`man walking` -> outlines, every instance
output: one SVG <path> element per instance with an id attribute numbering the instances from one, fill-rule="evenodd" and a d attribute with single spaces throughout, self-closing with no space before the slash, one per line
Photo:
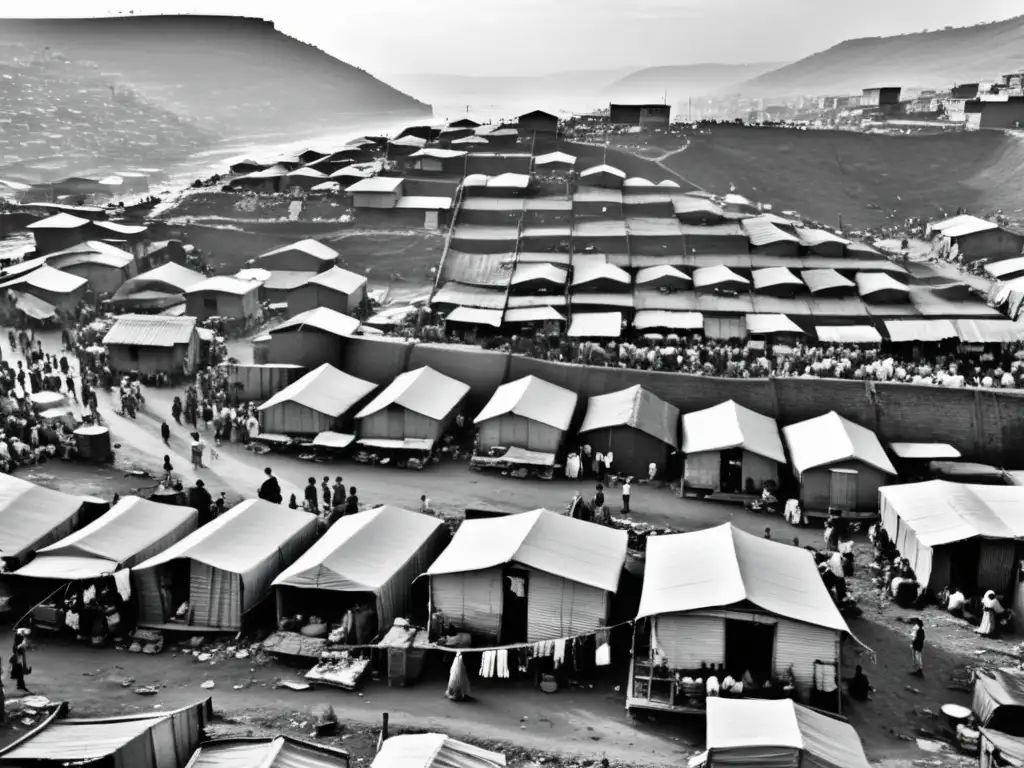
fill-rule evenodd
<path id="1" fill-rule="evenodd" d="M 631 478 L 627 477 L 621 486 L 622 502 L 622 511 L 623 515 L 630 515 Z"/>
<path id="2" fill-rule="evenodd" d="M 913 669 L 912 674 L 919 677 L 923 676 L 923 651 L 925 640 L 925 633 L 922 620 L 919 618 L 911 619 L 911 625 L 915 627 L 913 631 L 912 638 Z"/>

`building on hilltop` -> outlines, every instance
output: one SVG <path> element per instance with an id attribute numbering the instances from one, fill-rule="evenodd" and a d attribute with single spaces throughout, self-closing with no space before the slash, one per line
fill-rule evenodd
<path id="1" fill-rule="evenodd" d="M 894 107 L 899 105 L 902 87 L 876 87 L 863 89 L 861 99 L 860 106 L 865 108 L 874 107 Z"/>
<path id="2" fill-rule="evenodd" d="M 965 121 L 967 130 L 1004 130 L 1009 129 L 1018 130 L 1024 127 L 1024 96 L 1011 96 L 1006 93 L 965 102 Z"/>
<path id="3" fill-rule="evenodd" d="M 667 104 L 614 104 L 610 104 L 609 123 L 614 124 L 647 126 L 664 127 L 669 125 L 671 113 L 671 106 Z"/>
<path id="4" fill-rule="evenodd" d="M 558 129 L 558 118 L 553 114 L 538 110 L 518 116 L 517 127 L 520 136 L 527 137 L 542 135 L 553 137 L 557 135 Z"/>

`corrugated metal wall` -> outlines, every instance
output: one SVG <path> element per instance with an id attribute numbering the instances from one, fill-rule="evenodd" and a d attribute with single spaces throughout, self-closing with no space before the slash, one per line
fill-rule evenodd
<path id="1" fill-rule="evenodd" d="M 501 567 L 466 573 L 448 574 L 431 577 L 432 606 L 439 611 L 458 629 L 494 638 L 499 634 L 503 607 L 502 576 Z"/>
<path id="2" fill-rule="evenodd" d="M 839 633 L 834 630 L 779 618 L 776 627 L 775 656 L 775 674 L 782 676 L 791 666 L 799 688 L 805 690 L 812 688 L 814 684 L 815 660 L 834 662 L 838 661 L 840 640 Z M 834 671 L 830 668 L 819 668 L 824 671 L 825 680 L 819 679 L 818 684 L 826 683 L 825 691 L 835 690 L 835 682 L 830 676 Z"/>
<path id="3" fill-rule="evenodd" d="M 721 617 L 689 614 L 666 614 L 655 617 L 653 624 L 653 632 L 656 639 L 658 649 L 665 655 L 669 668 L 680 669 L 697 669 L 704 663 L 709 665 L 725 663 L 725 619 Z"/>
<path id="4" fill-rule="evenodd" d="M 742 460 L 742 473 L 744 488 L 752 487 L 757 494 L 761 491 L 765 482 L 769 480 L 779 483 L 779 473 L 778 464 L 772 460 L 744 450 Z"/>
<path id="5" fill-rule="evenodd" d="M 435 420 L 396 405 L 392 405 L 378 412 L 359 420 L 358 427 L 359 437 L 365 439 L 373 438 L 380 439 L 438 439 L 441 435 L 443 422 Z"/>
<path id="6" fill-rule="evenodd" d="M 160 589 L 160 573 L 161 569 L 158 567 L 141 570 L 132 570 L 131 575 L 131 583 L 133 596 L 138 612 L 138 622 L 142 624 L 161 624 L 166 621 L 170 607 L 163 605 Z"/>
<path id="7" fill-rule="evenodd" d="M 557 453 L 564 434 L 562 430 L 512 414 L 507 414 L 486 421 L 479 426 L 479 451 L 484 452 L 495 446 L 513 446 L 540 452 Z"/>
<path id="8" fill-rule="evenodd" d="M 190 601 L 193 613 L 193 623 L 198 626 L 218 627 L 227 630 L 236 630 L 241 628 L 242 605 L 242 580 L 240 575 L 221 570 L 193 560 L 190 564 Z"/>
<path id="9" fill-rule="evenodd" d="M 531 642 L 568 637 L 593 631 L 606 625 L 608 610 L 608 593 L 594 587 L 581 584 L 530 568 L 528 592 L 527 641 Z"/>
<path id="10" fill-rule="evenodd" d="M 260 412 L 261 427 L 263 432 L 293 435 L 315 435 L 332 429 L 336 422 L 334 418 L 293 402 L 284 402 Z"/>
<path id="11" fill-rule="evenodd" d="M 716 450 L 686 455 L 684 479 L 686 485 L 696 488 L 703 489 L 719 490 L 721 481 L 721 453 Z"/>
<path id="12" fill-rule="evenodd" d="M 980 542 L 980 554 L 977 577 L 979 588 L 983 590 L 993 590 L 1000 594 L 1004 594 L 1008 587 L 1013 587 L 1017 560 L 1017 543 L 1012 540 L 991 540 L 985 539 Z"/>

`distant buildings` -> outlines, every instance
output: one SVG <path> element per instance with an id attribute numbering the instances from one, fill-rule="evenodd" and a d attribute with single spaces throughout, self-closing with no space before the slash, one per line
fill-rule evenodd
<path id="1" fill-rule="evenodd" d="M 896 107 L 900 104 L 901 87 L 879 87 L 877 88 L 869 88 L 863 89 L 860 104 L 864 108 L 875 108 Z"/>
<path id="2" fill-rule="evenodd" d="M 610 104 L 609 122 L 613 124 L 646 126 L 650 127 L 669 126 L 671 113 L 671 106 L 666 104 Z"/>
<path id="3" fill-rule="evenodd" d="M 965 107 L 965 121 L 967 130 L 974 130 L 993 129 L 997 130 L 1012 129 L 1024 129 L 1024 96 L 1011 96 L 1000 94 L 966 102 Z"/>

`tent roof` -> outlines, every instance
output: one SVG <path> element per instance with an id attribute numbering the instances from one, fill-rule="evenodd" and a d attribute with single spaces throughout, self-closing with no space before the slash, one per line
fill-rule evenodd
<path id="1" fill-rule="evenodd" d="M 624 180 L 626 179 L 626 172 L 607 164 L 600 164 L 584 170 L 580 173 L 580 177 L 583 178 L 600 174 L 607 174 L 612 175 Z"/>
<path id="2" fill-rule="evenodd" d="M 337 259 L 339 253 L 328 245 L 314 239 L 308 238 L 290 244 L 279 247 L 264 253 L 257 257 L 257 261 L 268 256 L 284 253 L 291 251 L 299 251 L 317 258 L 323 261 L 333 261 Z"/>
<path id="3" fill-rule="evenodd" d="M 462 400 L 470 389 L 469 385 L 424 366 L 415 370 L 402 373 L 354 417 L 360 419 L 370 416 L 392 405 L 397 405 L 436 421 L 445 418 Z"/>
<path id="4" fill-rule="evenodd" d="M 572 286 L 576 287 L 599 280 L 610 280 L 628 286 L 631 282 L 630 274 L 620 267 L 610 263 L 602 261 L 588 260 L 574 267 Z"/>
<path id="5" fill-rule="evenodd" d="M 171 261 L 128 280 L 116 291 L 116 296 L 128 296 L 152 287 L 154 283 L 162 283 L 176 288 L 179 292 L 183 293 L 190 287 L 202 282 L 207 278 L 203 275 Z"/>
<path id="6" fill-rule="evenodd" d="M 542 155 L 538 155 L 534 159 L 535 166 L 541 166 L 553 164 L 575 165 L 577 157 L 560 151 L 556 151 Z"/>
<path id="7" fill-rule="evenodd" d="M 813 759 L 813 763 L 824 768 L 868 768 L 869 764 L 859 737 L 855 729 L 850 725 L 788 700 L 733 699 L 713 697 L 707 701 L 706 748 L 710 751 L 758 748 L 790 748 L 807 752 Z"/>
<path id="8" fill-rule="evenodd" d="M 385 506 L 343 517 L 331 526 L 323 536 L 293 564 L 282 572 L 274 581 L 274 585 L 342 591 L 359 591 L 378 592 L 416 554 L 444 523 L 437 518 L 395 507 Z"/>
<path id="9" fill-rule="evenodd" d="M 683 440 L 682 451 L 686 454 L 741 448 L 784 465 L 786 460 L 776 421 L 772 418 L 755 412 L 730 400 L 718 405 L 682 416 Z"/>
<path id="10" fill-rule="evenodd" d="M 878 272 L 858 272 L 855 276 L 855 280 L 859 294 L 865 296 L 884 291 L 898 291 L 909 294 L 909 287 L 886 273 Z"/>
<path id="11" fill-rule="evenodd" d="M 679 409 L 638 385 L 620 391 L 589 398 L 586 414 L 582 425 L 579 430 L 580 433 L 621 426 L 625 426 L 637 429 L 660 440 L 674 448 L 678 448 L 678 442 L 676 426 L 679 418 Z"/>
<path id="12" fill-rule="evenodd" d="M 327 307 L 320 306 L 300 313 L 268 331 L 271 334 L 288 330 L 301 330 L 306 327 L 330 333 L 342 337 L 350 336 L 358 329 L 360 322 L 356 319 Z"/>
<path id="13" fill-rule="evenodd" d="M 979 669 L 975 677 L 973 704 L 972 708 L 983 726 L 999 727 L 1006 724 L 1005 720 L 1013 718 L 1019 721 L 1021 710 L 1024 710 L 1024 672 L 1018 669 L 1008 668 L 1004 669 Z M 1004 723 L 994 722 L 998 710 L 1004 707 L 1010 710 L 1001 714 L 1000 719 Z"/>
<path id="14" fill-rule="evenodd" d="M 883 507 L 888 503 L 902 524 L 913 530 L 917 540 L 924 546 L 933 547 L 978 537 L 996 539 L 1024 539 L 1024 487 L 1014 486 L 964 484 L 937 479 L 923 482 L 884 486 L 880 490 Z"/>
<path id="15" fill-rule="evenodd" d="M 177 559 L 193 560 L 230 573 L 242 574 L 250 571 L 280 549 L 283 544 L 302 532 L 304 528 L 316 525 L 316 516 L 305 511 L 289 509 L 260 499 L 247 499 L 160 553 L 136 566 L 135 570 L 152 568 Z"/>
<path id="16" fill-rule="evenodd" d="M 259 289 L 259 283 L 251 280 L 243 280 L 235 277 L 225 276 L 215 276 L 206 279 L 187 288 L 185 293 L 190 294 L 202 292 L 211 292 L 235 295 L 244 295 Z"/>
<path id="17" fill-rule="evenodd" d="M 194 526 L 198 519 L 198 510 L 187 507 L 165 505 L 135 496 L 126 496 L 107 512 L 89 525 L 38 552 L 36 558 L 16 572 L 18 575 L 66 580 L 73 578 L 92 578 L 101 574 L 114 571 L 137 554 L 191 522 Z"/>
<path id="18" fill-rule="evenodd" d="M 834 269 L 828 268 L 821 269 L 806 269 L 801 272 L 801 276 L 811 293 L 838 288 L 854 288 L 856 284 Z"/>
<path id="19" fill-rule="evenodd" d="M 543 280 L 563 287 L 567 281 L 567 269 L 548 263 L 517 263 L 511 282 L 512 286 L 536 280 Z"/>
<path id="20" fill-rule="evenodd" d="M 745 318 L 746 325 L 748 334 L 790 333 L 794 334 L 805 335 L 805 331 L 785 314 L 761 313 L 748 313 Z"/>
<path id="21" fill-rule="evenodd" d="M 76 216 L 65 212 L 61 212 L 52 216 L 33 222 L 27 225 L 26 229 L 77 229 L 90 223 L 89 219 Z"/>
<path id="22" fill-rule="evenodd" d="M 9 288 L 19 285 L 25 285 L 53 293 L 70 294 L 84 286 L 89 281 L 82 277 L 56 269 L 44 263 L 34 270 L 4 284 L 4 288 Z"/>
<path id="23" fill-rule="evenodd" d="M 7 474 L 0 474 L 0 556 L 11 558 L 20 556 L 32 550 L 36 544 L 56 528 L 75 515 L 84 503 L 85 499 L 49 489 Z"/>
<path id="24" fill-rule="evenodd" d="M 675 267 L 670 265 L 659 265 L 639 269 L 636 274 L 635 282 L 638 287 L 648 283 L 657 282 L 670 283 L 672 282 L 690 284 L 692 280 L 689 275 Z"/>
<path id="25" fill-rule="evenodd" d="M 500 327 L 502 322 L 502 310 L 498 309 L 488 309 L 464 306 L 457 306 L 445 318 L 447 322 L 456 323 L 463 323 L 481 325 L 485 325 L 496 328 Z"/>
<path id="26" fill-rule="evenodd" d="M 753 279 L 753 283 L 755 290 L 761 290 L 769 287 L 785 285 L 790 285 L 803 287 L 804 283 L 788 267 L 768 267 L 753 270 L 751 275 Z"/>
<path id="27" fill-rule="evenodd" d="M 566 318 L 551 306 L 510 308 L 505 311 L 503 323 L 525 323 L 546 321 L 565 322 Z"/>
<path id="28" fill-rule="evenodd" d="M 638 617 L 724 607 L 748 601 L 768 613 L 846 633 L 850 631 L 821 579 L 812 554 L 805 549 L 765 539 L 742 531 L 729 523 L 695 532 L 652 537 L 648 538 L 646 566 Z"/>
<path id="29" fill-rule="evenodd" d="M 124 345 L 165 347 L 169 348 L 179 344 L 188 344 L 196 327 L 196 318 L 187 316 L 173 317 L 162 315 L 123 315 L 118 317 L 114 324 L 105 336 L 102 343 L 106 345 Z"/>
<path id="30" fill-rule="evenodd" d="M 625 531 L 612 529 L 541 509 L 497 518 L 465 521 L 457 531 L 451 543 L 426 572 L 433 576 L 482 570 L 514 562 L 572 581 L 613 593 L 617 591 L 621 572 L 625 559 L 628 538 Z"/>
<path id="31" fill-rule="evenodd" d="M 576 393 L 550 383 L 531 375 L 500 386 L 487 404 L 474 420 L 475 424 L 510 413 L 562 430 L 567 430 L 571 421 L 578 397 Z"/>
<path id="32" fill-rule="evenodd" d="M 764 217 L 755 217 L 742 220 L 741 227 L 754 247 L 780 242 L 787 242 L 800 243 L 799 239 L 793 235 L 780 228 L 770 220 Z"/>
<path id="33" fill-rule="evenodd" d="M 958 337 L 958 332 L 952 321 L 945 319 L 929 319 L 925 320 L 886 320 L 884 323 L 891 342 L 906 342 L 911 341 L 934 342 Z"/>
<path id="34" fill-rule="evenodd" d="M 815 334 L 821 342 L 849 343 L 878 343 L 882 341 L 881 334 L 871 325 L 853 325 L 851 326 L 815 326 Z"/>
<path id="35" fill-rule="evenodd" d="M 262 411 L 285 402 L 293 402 L 332 417 L 338 417 L 345 413 L 376 388 L 375 384 L 356 378 L 326 363 L 286 387 L 259 406 L 258 410 Z"/>
<path id="36" fill-rule="evenodd" d="M 52 304 L 31 294 L 9 289 L 9 296 L 14 300 L 15 308 L 29 317 L 41 320 L 56 316 L 56 307 Z"/>
<path id="37" fill-rule="evenodd" d="M 370 768 L 446 768 L 501 768 L 507 764 L 504 754 L 482 749 L 451 738 L 442 734 L 428 733 L 395 736 L 384 741 L 379 751 L 372 761 Z"/>
<path id="38" fill-rule="evenodd" d="M 622 336 L 622 313 L 617 311 L 609 312 L 574 312 L 566 335 L 571 338 L 600 338 L 613 339 Z"/>
<path id="39" fill-rule="evenodd" d="M 808 247 L 812 247 L 828 243 L 832 243 L 845 245 L 849 245 L 850 241 L 834 234 L 826 230 L 800 227 L 795 230 L 797 236 L 802 244 Z"/>
<path id="40" fill-rule="evenodd" d="M 744 285 L 749 285 L 750 281 L 740 275 L 727 267 L 720 265 L 706 267 L 700 267 L 695 270 L 692 277 L 695 288 L 699 288 L 712 287 L 718 285 L 734 283 Z"/>
<path id="41" fill-rule="evenodd" d="M 849 460 L 858 460 L 891 475 L 897 473 L 874 432 L 851 422 L 832 411 L 824 415 L 784 427 L 782 432 L 792 460 L 792 465 L 797 472 L 802 473 L 810 469 Z"/>
<path id="42" fill-rule="evenodd" d="M 335 266 L 321 273 L 309 280 L 307 284 L 316 284 L 347 295 L 353 294 L 368 283 L 366 278 L 348 270 Z"/>
<path id="43" fill-rule="evenodd" d="M 44 258 L 47 264 L 58 269 L 79 264 L 90 263 L 120 268 L 132 263 L 135 259 L 134 255 L 108 243 L 93 240 L 78 244 L 65 249 L 47 254 Z"/>

